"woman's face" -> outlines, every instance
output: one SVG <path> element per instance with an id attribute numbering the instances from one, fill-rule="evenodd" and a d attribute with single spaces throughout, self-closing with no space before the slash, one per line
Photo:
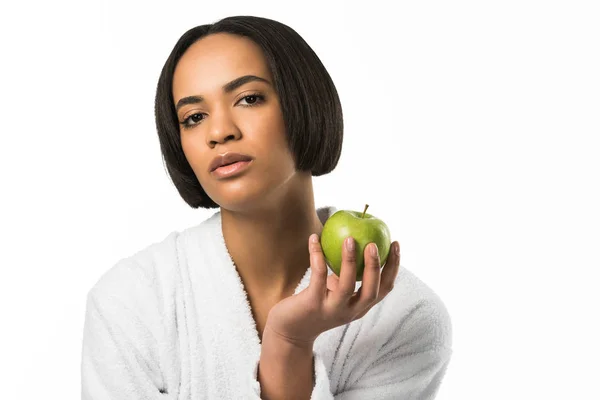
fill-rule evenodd
<path id="1" fill-rule="evenodd" d="M 273 86 L 273 79 L 260 47 L 248 38 L 224 33 L 218 33 L 203 38 L 189 47 L 176 66 L 173 78 L 173 97 L 176 108 L 181 99 L 191 96 L 201 96 L 203 101 L 182 105 L 177 111 L 177 117 L 180 123 L 180 135 L 183 151 L 198 180 L 210 198 L 222 207 L 231 210 L 242 210 L 259 204 L 289 181 L 296 172 L 292 153 L 289 151 L 280 103 Z M 231 177 L 219 177 L 208 171 L 213 158 L 227 152 L 235 152 L 250 155 L 254 159 L 243 172 Z M 229 91 L 224 91 L 223 86 L 241 77 L 251 75 L 268 81 L 251 80 Z"/>

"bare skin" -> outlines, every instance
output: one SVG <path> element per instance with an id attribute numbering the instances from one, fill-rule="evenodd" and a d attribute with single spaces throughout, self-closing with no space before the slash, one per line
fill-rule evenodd
<path id="1" fill-rule="evenodd" d="M 182 106 L 177 112 L 178 120 L 192 126 L 187 129 L 180 125 L 181 142 L 186 157 L 207 194 L 221 207 L 223 231 L 225 242 L 247 291 L 261 339 L 268 313 L 272 306 L 293 293 L 310 264 L 310 255 L 305 244 L 311 233 L 321 234 L 323 226 L 316 214 L 311 173 L 296 171 L 292 153 L 288 149 L 283 118 L 278 97 L 272 85 L 257 81 L 249 82 L 226 94 L 222 89 L 223 85 L 241 76 L 250 75 L 261 77 L 272 83 L 273 79 L 260 47 L 249 39 L 228 34 L 220 33 L 205 37 L 191 46 L 179 61 L 173 77 L 173 92 L 174 106 L 182 98 L 194 95 L 204 96 L 204 102 Z M 213 157 L 231 151 L 247 154 L 254 158 L 250 167 L 242 175 L 218 180 L 208 172 Z M 265 98 L 246 97 L 257 93 Z"/>

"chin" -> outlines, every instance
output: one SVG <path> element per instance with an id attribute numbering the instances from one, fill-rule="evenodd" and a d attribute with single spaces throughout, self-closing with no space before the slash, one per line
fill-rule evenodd
<path id="1" fill-rule="evenodd" d="M 238 211 L 265 210 L 277 205 L 280 201 L 285 201 L 291 189 L 293 178 L 298 175 L 294 172 L 290 174 L 265 173 L 256 174 L 262 178 L 257 179 L 253 176 L 242 176 L 228 180 L 213 180 L 208 184 L 203 186 L 210 198 L 222 208 L 233 211 Z"/>
<path id="2" fill-rule="evenodd" d="M 261 191 L 258 187 L 254 187 L 252 191 L 245 185 L 226 187 L 222 187 L 209 193 L 210 198 L 222 208 L 233 211 L 242 211 L 254 209 L 265 202 L 264 191 Z"/>

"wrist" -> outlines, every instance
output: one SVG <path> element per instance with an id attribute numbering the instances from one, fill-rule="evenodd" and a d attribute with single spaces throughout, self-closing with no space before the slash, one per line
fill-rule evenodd
<path id="1" fill-rule="evenodd" d="M 314 376 L 313 342 L 300 342 L 291 340 L 265 327 L 261 348 L 261 354 L 258 366 L 257 376 L 261 389 L 261 397 L 267 399 L 283 399 L 294 398 L 309 399 L 313 389 L 315 374 Z"/>
<path id="2" fill-rule="evenodd" d="M 300 340 L 283 335 L 273 330 L 266 324 L 262 337 L 262 347 L 274 348 L 281 354 L 295 353 L 300 354 L 312 353 L 314 345 L 314 340 Z"/>

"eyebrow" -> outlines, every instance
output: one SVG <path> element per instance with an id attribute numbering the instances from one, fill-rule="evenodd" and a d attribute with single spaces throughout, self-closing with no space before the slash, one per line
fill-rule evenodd
<path id="1" fill-rule="evenodd" d="M 242 86 L 247 83 L 255 81 L 266 83 L 270 85 L 272 84 L 266 79 L 253 75 L 246 75 L 237 78 L 223 85 L 222 89 L 224 93 L 229 93 Z M 182 98 L 178 101 L 176 107 L 176 111 L 179 111 L 180 108 L 186 105 L 200 103 L 204 101 L 203 97 L 198 95 L 195 95 Z"/>

